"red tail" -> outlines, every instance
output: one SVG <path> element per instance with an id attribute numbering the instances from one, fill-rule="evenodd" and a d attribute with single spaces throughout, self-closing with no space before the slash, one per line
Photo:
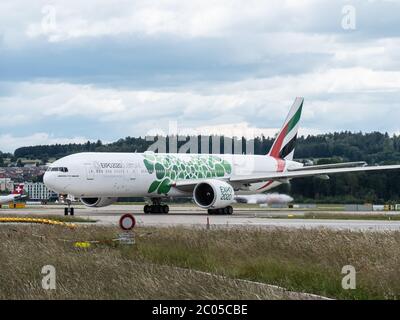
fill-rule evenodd
<path id="1" fill-rule="evenodd" d="M 17 186 L 16 186 L 13 192 L 13 194 L 23 194 L 24 190 L 24 186 L 25 185 L 21 184 Z"/>

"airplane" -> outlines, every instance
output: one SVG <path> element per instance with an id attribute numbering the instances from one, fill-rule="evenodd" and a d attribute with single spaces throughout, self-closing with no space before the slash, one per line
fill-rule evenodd
<path id="1" fill-rule="evenodd" d="M 302 163 L 293 161 L 300 122 L 305 98 L 298 97 L 292 106 L 282 128 L 267 155 L 223 154 L 181 154 L 145 152 L 141 153 L 78 153 L 63 158 L 50 165 L 44 176 L 44 182 L 48 188 L 60 194 L 71 194 L 80 199 L 83 204 L 89 207 L 103 207 L 113 204 L 118 198 L 129 197 L 143 197 L 151 201 L 144 208 L 144 213 L 169 213 L 169 206 L 163 203 L 164 199 L 181 197 L 192 198 L 197 206 L 208 211 L 209 214 L 233 214 L 232 204 L 236 202 L 235 197 L 243 195 L 265 194 L 274 188 L 293 179 L 316 176 L 328 180 L 330 175 L 354 172 L 363 172 L 400 169 L 400 165 L 380 166 L 367 166 L 365 162 L 342 163 L 325 165 L 312 165 L 306 166 Z"/>
<path id="2" fill-rule="evenodd" d="M 271 193 L 269 194 L 265 194 L 243 195 L 237 195 L 236 194 L 235 199 L 237 203 L 252 204 L 266 204 L 270 205 L 277 204 L 287 204 L 293 201 L 294 201 L 294 199 L 288 195 L 283 194 Z"/>
<path id="3" fill-rule="evenodd" d="M 12 194 L 3 196 L 0 196 L 0 205 L 12 202 L 16 200 L 18 200 L 25 197 L 23 194 L 24 192 L 24 185 L 20 184 L 14 190 Z"/>

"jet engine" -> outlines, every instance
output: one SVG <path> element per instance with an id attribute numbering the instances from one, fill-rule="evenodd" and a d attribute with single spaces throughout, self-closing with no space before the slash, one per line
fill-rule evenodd
<path id="1" fill-rule="evenodd" d="M 208 180 L 198 184 L 195 188 L 193 192 L 193 197 L 196 204 L 200 207 L 206 209 L 217 209 L 224 208 L 230 205 L 235 202 L 234 195 L 234 191 L 233 187 L 229 184 L 223 181 L 217 180 Z"/>
<path id="2" fill-rule="evenodd" d="M 105 198 L 90 197 L 86 197 L 88 198 L 82 198 L 80 199 L 83 204 L 88 207 L 105 207 L 110 205 L 117 201 L 117 198 L 103 197 Z"/>

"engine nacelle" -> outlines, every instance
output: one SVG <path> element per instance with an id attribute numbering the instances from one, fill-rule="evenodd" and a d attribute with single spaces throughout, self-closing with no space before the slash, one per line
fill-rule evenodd
<path id="1" fill-rule="evenodd" d="M 92 197 L 88 197 L 86 198 L 82 198 L 80 199 L 83 204 L 88 207 L 105 207 L 111 205 L 115 202 L 116 202 L 118 198 L 112 198 L 108 197 L 100 198 Z"/>
<path id="2" fill-rule="evenodd" d="M 217 180 L 208 180 L 198 184 L 195 188 L 193 193 L 193 197 L 196 204 L 200 207 L 206 209 L 215 209 L 224 208 L 230 205 L 235 202 L 234 197 L 234 191 L 233 187 L 229 184 L 223 181 Z"/>

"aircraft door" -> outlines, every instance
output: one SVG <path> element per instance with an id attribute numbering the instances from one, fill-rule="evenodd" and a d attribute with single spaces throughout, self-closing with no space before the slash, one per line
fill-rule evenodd
<path id="1" fill-rule="evenodd" d="M 94 180 L 95 176 L 95 169 L 93 165 L 91 164 L 87 164 L 85 165 L 86 169 L 86 176 L 87 180 Z"/>

